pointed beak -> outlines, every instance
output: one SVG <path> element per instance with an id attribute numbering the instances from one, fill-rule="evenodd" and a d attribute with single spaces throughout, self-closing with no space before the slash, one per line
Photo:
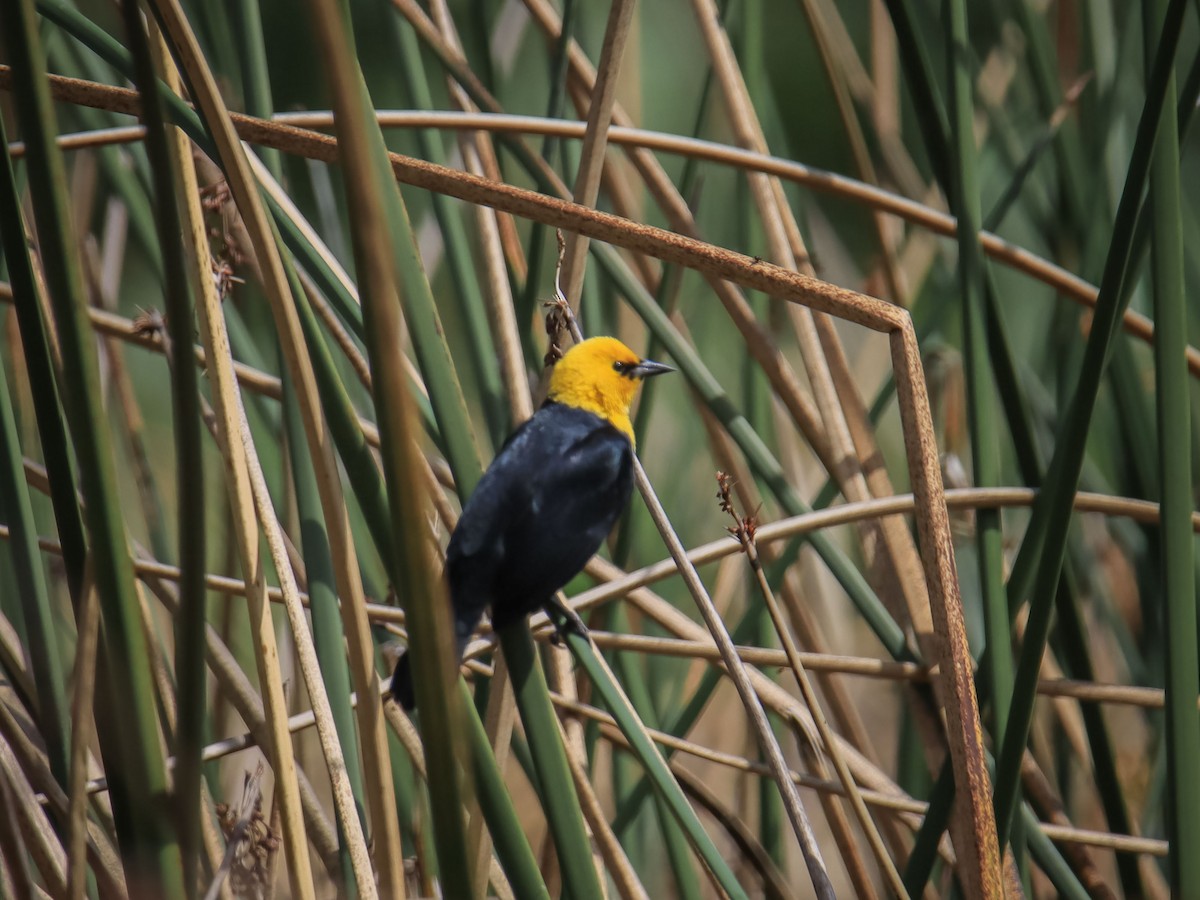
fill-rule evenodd
<path id="1" fill-rule="evenodd" d="M 643 360 L 630 370 L 630 374 L 642 379 L 666 373 L 676 371 L 673 367 L 657 362 L 650 360 Z"/>

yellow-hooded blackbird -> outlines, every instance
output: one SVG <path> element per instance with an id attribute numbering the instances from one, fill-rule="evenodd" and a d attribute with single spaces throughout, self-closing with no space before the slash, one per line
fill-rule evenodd
<path id="1" fill-rule="evenodd" d="M 596 337 L 572 347 L 554 367 L 545 404 L 508 439 L 466 503 L 448 545 L 445 569 L 460 657 L 485 609 L 490 607 L 493 627 L 502 628 L 553 602 L 557 591 L 579 572 L 601 544 L 628 503 L 632 491 L 634 437 L 629 412 L 641 379 L 673 370 L 669 366 L 640 358 L 614 337 Z M 415 705 L 407 653 L 398 660 L 392 681 L 392 695 L 409 710 Z"/>

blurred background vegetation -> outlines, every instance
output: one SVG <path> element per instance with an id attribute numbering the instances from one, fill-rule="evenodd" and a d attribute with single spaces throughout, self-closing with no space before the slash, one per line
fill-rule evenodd
<path id="1" fill-rule="evenodd" d="M 4 325 L 0 428 L 0 890 L 4 896 L 831 896 L 994 894 L 1085 897 L 1200 897 L 1200 770 L 1194 492 L 1200 217 L 1200 4 L 1181 1 L 685 0 L 605 4 L 563 0 L 229 0 L 0 0 L 0 107 L 7 166 L 0 174 L 0 299 Z M 646 386 L 636 414 L 639 454 L 671 524 L 656 522 L 638 497 L 597 561 L 570 586 L 596 639 L 554 649 L 545 623 L 500 639 L 518 681 L 515 701 L 487 630 L 457 690 L 435 689 L 448 668 L 436 556 L 480 470 L 540 397 L 557 250 L 554 224 L 593 229 L 581 291 L 563 284 L 585 334 L 612 334 L 682 373 Z M 971 734 L 975 717 L 942 723 L 929 666 L 957 660 L 953 631 L 935 634 L 918 554 L 933 552 L 911 504 L 879 504 L 911 489 L 904 429 L 940 457 L 985 745 L 974 750 L 997 792 L 950 809 L 964 770 L 950 734 Z M 830 297 L 830 284 L 888 301 L 911 314 L 931 400 L 932 432 L 896 384 L 888 335 L 802 311 L 796 296 Z M 670 263 L 631 226 L 491 194 L 463 171 L 734 250 L 720 269 L 692 244 Z M 430 699 L 417 723 L 378 696 L 411 630 Z M 717 496 L 717 470 L 732 474 L 734 506 L 758 523 L 763 579 L 738 549 Z M 958 826 L 998 821 L 1005 858 L 961 842 Z M 701 565 L 695 590 L 675 570 L 660 531 L 673 532 Z M 737 691 L 717 652 L 732 636 L 759 700 Z M 435 185 L 402 161 L 389 168 L 383 149 L 449 168 Z M 818 278 L 786 295 L 772 264 Z M 139 124 L 128 93 L 162 80 Z M 729 632 L 713 638 L 696 604 L 710 603 Z"/>

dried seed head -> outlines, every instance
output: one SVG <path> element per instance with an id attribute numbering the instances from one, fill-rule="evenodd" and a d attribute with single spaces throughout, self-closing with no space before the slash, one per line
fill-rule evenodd
<path id="1" fill-rule="evenodd" d="M 135 335 L 143 337 L 159 337 L 165 331 L 166 325 L 165 318 L 159 310 L 153 309 L 143 309 L 133 320 L 132 326 Z"/>
<path id="2" fill-rule="evenodd" d="M 223 180 L 201 188 L 199 192 L 202 208 L 207 212 L 219 212 L 225 204 L 231 201 L 232 196 L 228 183 Z"/>
<path id="3" fill-rule="evenodd" d="M 229 885 L 235 896 L 261 898 L 265 897 L 270 886 L 271 860 L 281 843 L 279 835 L 273 830 L 262 812 L 262 796 L 256 793 L 253 809 L 248 816 L 226 803 L 218 803 L 216 807 L 218 822 L 227 842 L 233 847 L 232 860 L 229 871 Z"/>
<path id="4" fill-rule="evenodd" d="M 734 481 L 725 471 L 718 470 L 716 473 L 716 478 L 718 486 L 718 492 L 717 497 L 720 501 L 720 507 L 721 511 L 731 515 L 735 515 L 732 502 L 731 491 Z"/>
<path id="5" fill-rule="evenodd" d="M 738 515 L 732 496 L 732 489 L 735 483 L 733 479 L 726 472 L 718 470 L 716 476 L 718 487 L 717 497 L 720 502 L 720 510 L 732 517 L 734 524 L 725 529 L 743 545 L 743 549 L 755 540 L 758 509 L 753 514 L 742 517 Z"/>

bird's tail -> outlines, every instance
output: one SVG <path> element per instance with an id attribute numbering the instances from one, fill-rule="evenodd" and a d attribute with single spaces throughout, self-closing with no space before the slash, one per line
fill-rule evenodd
<path id="1" fill-rule="evenodd" d="M 391 680 L 391 692 L 394 699 L 407 711 L 411 712 L 416 704 L 412 680 L 412 668 L 407 649 L 398 659 Z M 471 618 L 456 617 L 456 629 L 457 659 L 461 661 L 471 637 L 482 616 L 481 610 Z"/>
<path id="2" fill-rule="evenodd" d="M 415 707 L 415 698 L 412 681 L 411 662 L 407 651 L 404 651 L 398 659 L 391 680 L 391 692 L 394 699 L 407 711 L 411 712 Z"/>

